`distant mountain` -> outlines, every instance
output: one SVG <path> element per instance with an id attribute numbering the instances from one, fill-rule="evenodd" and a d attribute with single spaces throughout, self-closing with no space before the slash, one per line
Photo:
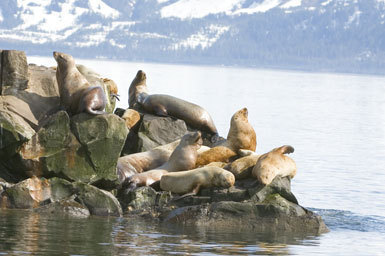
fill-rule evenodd
<path id="1" fill-rule="evenodd" d="M 122 59 L 136 61 L 146 61 L 250 66 L 347 72 L 385 73 L 385 0 L 127 0 L 123 1 L 109 0 L 46 0 L 42 1 L 22 0 L 1 0 L 0 5 L 0 49 L 23 49 L 29 54 L 49 56 L 53 50 L 65 51 L 78 57 Z"/>

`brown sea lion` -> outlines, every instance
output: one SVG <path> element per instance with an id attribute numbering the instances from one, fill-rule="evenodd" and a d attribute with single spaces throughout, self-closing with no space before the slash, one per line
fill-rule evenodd
<path id="1" fill-rule="evenodd" d="M 148 186 L 157 181 L 166 173 L 171 172 L 176 172 L 191 169 L 195 167 L 196 160 L 197 156 L 197 151 L 202 144 L 201 132 L 194 132 L 192 133 L 188 133 L 183 136 L 179 144 L 175 149 L 167 162 L 153 170 L 133 175 L 126 180 L 125 183 L 128 184 L 129 189 L 133 189 L 140 186 Z"/>
<path id="2" fill-rule="evenodd" d="M 243 152 L 242 150 L 248 150 L 255 151 L 256 147 L 256 136 L 255 132 L 253 128 L 248 121 L 248 112 L 247 108 L 243 108 L 238 111 L 232 116 L 230 124 L 230 128 L 227 136 L 227 140 L 222 144 L 218 146 L 214 147 L 207 151 L 203 153 L 198 155 L 197 163 L 197 167 L 206 165 L 211 162 L 228 162 L 230 158 L 235 156 Z"/>
<path id="3" fill-rule="evenodd" d="M 296 175 L 297 169 L 296 165 L 294 160 L 284 154 L 294 153 L 294 147 L 287 145 L 285 145 L 278 148 L 276 148 L 269 152 L 262 155 L 258 160 L 252 171 L 252 176 L 257 178 L 262 184 L 266 185 L 270 184 L 275 177 L 278 176 L 284 177 L 289 176 L 292 178 Z"/>
<path id="4" fill-rule="evenodd" d="M 195 104 L 189 102 L 169 95 L 157 94 L 148 94 L 146 82 L 146 75 L 143 71 L 139 70 L 131 84 L 129 90 L 129 107 L 132 108 L 138 103 L 146 112 L 160 116 L 169 116 L 184 120 L 187 125 L 215 136 L 213 136 L 213 141 L 217 137 L 218 133 L 213 121 L 211 117 L 207 111 L 201 107 Z"/>
<path id="5" fill-rule="evenodd" d="M 165 145 L 155 147 L 154 149 L 144 152 L 137 153 L 124 156 L 118 159 L 117 168 L 117 174 L 120 182 L 122 182 L 127 178 L 135 174 L 154 169 L 166 163 L 174 150 L 180 142 L 180 139 L 173 142 Z"/>
<path id="6" fill-rule="evenodd" d="M 91 86 L 87 80 L 79 71 L 76 67 L 75 62 L 72 56 L 64 53 L 57 52 L 53 52 L 53 55 L 57 63 L 56 76 L 58 84 L 61 103 L 68 113 L 74 115 L 83 112 L 96 115 L 97 114 L 104 114 L 104 110 L 106 105 L 106 96 L 103 89 L 99 86 Z"/>
<path id="7" fill-rule="evenodd" d="M 176 172 L 164 174 L 161 178 L 160 183 L 160 188 L 166 191 L 170 191 L 177 194 L 185 194 L 190 193 L 197 194 L 201 188 L 216 187 L 228 188 L 234 185 L 235 181 L 234 175 L 230 172 L 221 168 L 214 166 L 206 166 L 204 167 L 195 169 L 187 171 Z"/>

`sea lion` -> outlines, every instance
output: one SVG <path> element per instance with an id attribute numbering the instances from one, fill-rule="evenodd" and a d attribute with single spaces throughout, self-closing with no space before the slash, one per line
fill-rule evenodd
<path id="1" fill-rule="evenodd" d="M 80 73 L 86 78 L 89 83 L 95 86 L 101 86 L 103 89 L 105 93 L 107 101 L 106 104 L 105 111 L 109 113 L 113 113 L 114 108 L 115 110 L 116 100 L 120 101 L 119 100 L 118 87 L 114 81 L 108 78 L 104 78 L 99 74 L 93 70 L 81 64 L 77 64 L 76 66 Z"/>
<path id="2" fill-rule="evenodd" d="M 129 130 L 130 129 L 137 124 L 140 119 L 140 113 L 133 109 L 127 109 L 124 113 L 121 118 L 125 120 L 126 126 Z"/>
<path id="3" fill-rule="evenodd" d="M 155 147 L 154 149 L 144 152 L 137 153 L 128 155 L 118 158 L 117 167 L 117 174 L 120 182 L 122 182 L 127 178 L 135 174 L 154 169 L 162 165 L 167 162 L 170 156 L 174 150 L 180 142 L 180 139 L 173 142 L 165 145 Z"/>
<path id="4" fill-rule="evenodd" d="M 255 151 L 257 143 L 256 140 L 256 135 L 255 131 L 251 125 L 248 121 L 248 108 L 243 108 L 238 111 L 232 116 L 230 126 L 229 132 L 228 132 L 226 144 L 229 148 L 238 153 L 240 149 L 247 150 Z"/>
<path id="5" fill-rule="evenodd" d="M 186 171 L 176 172 L 164 174 L 161 178 L 160 183 L 160 188 L 163 190 L 178 194 L 186 194 L 188 193 L 197 194 L 201 188 L 216 187 L 228 188 L 234 185 L 235 181 L 234 175 L 230 172 L 221 168 L 214 166 L 206 166 L 204 167 Z"/>
<path id="6" fill-rule="evenodd" d="M 57 63 L 56 76 L 58 84 L 61 103 L 68 113 L 72 115 L 84 112 L 91 114 L 104 114 L 104 110 L 106 105 L 106 96 L 103 89 L 99 86 L 91 86 L 87 80 L 79 71 L 76 67 L 75 62 L 72 56 L 64 53 L 57 52 L 53 52 L 53 55 Z"/>
<path id="7" fill-rule="evenodd" d="M 252 171 L 252 176 L 257 178 L 262 184 L 266 185 L 270 184 L 275 177 L 278 176 L 284 177 L 289 176 L 292 178 L 296 175 L 297 169 L 296 165 L 294 160 L 284 154 L 294 153 L 294 147 L 287 145 L 285 145 L 278 148 L 276 148 L 269 152 L 262 155 L 258 160 Z"/>
<path id="8" fill-rule="evenodd" d="M 148 186 L 157 181 L 165 174 L 169 172 L 176 172 L 191 169 L 195 167 L 197 155 L 197 151 L 202 144 L 201 132 L 194 132 L 192 133 L 188 133 L 183 136 L 179 144 L 175 149 L 167 162 L 153 170 L 141 173 L 135 174 L 128 178 L 124 183 L 128 184 L 129 189 L 133 189 L 140 186 Z"/>
<path id="9" fill-rule="evenodd" d="M 234 157 L 238 154 L 243 154 L 245 150 L 255 151 L 256 147 L 256 134 L 253 128 L 248 121 L 248 112 L 247 108 L 243 108 L 238 111 L 232 116 L 230 124 L 230 128 L 227 136 L 227 140 L 221 144 L 203 153 L 198 155 L 197 163 L 197 167 L 206 165 L 211 162 L 228 162 L 231 157 Z"/>
<path id="10" fill-rule="evenodd" d="M 195 104 L 189 102 L 169 95 L 159 94 L 148 94 L 146 82 L 146 73 L 139 69 L 129 88 L 129 107 L 132 108 L 137 104 L 146 112 L 160 116 L 169 116 L 184 120 L 187 125 L 212 135 L 212 141 L 215 141 L 218 135 L 217 130 L 211 117 L 207 111 L 201 107 Z"/>
<path id="11" fill-rule="evenodd" d="M 251 172 L 253 168 L 256 164 L 261 155 L 255 153 L 250 155 L 242 157 L 230 163 L 229 163 L 225 166 L 223 168 L 233 173 L 236 179 L 242 179 L 246 178 L 251 177 Z"/>

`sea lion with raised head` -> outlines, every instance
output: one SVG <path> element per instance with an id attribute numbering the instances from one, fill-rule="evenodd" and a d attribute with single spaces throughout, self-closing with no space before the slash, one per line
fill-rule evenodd
<path id="1" fill-rule="evenodd" d="M 270 184 L 276 176 L 284 177 L 289 176 L 292 178 L 296 175 L 297 169 L 296 165 L 293 159 L 292 159 L 284 154 L 294 153 L 294 147 L 287 145 L 286 145 L 276 148 L 265 154 L 261 155 L 257 162 L 252 171 L 252 176 L 254 177 L 263 184 L 266 185 Z"/>
<path id="2" fill-rule="evenodd" d="M 230 128 L 227 136 L 227 140 L 223 143 L 203 153 L 198 155 L 197 163 L 197 167 L 206 165 L 211 162 L 228 162 L 230 158 L 242 153 L 246 150 L 255 151 L 256 147 L 256 134 L 253 128 L 248 121 L 248 112 L 247 108 L 243 108 L 238 111 L 232 116 L 230 124 Z"/>
<path id="3" fill-rule="evenodd" d="M 58 84 L 61 103 L 68 113 L 72 115 L 84 112 L 91 114 L 104 114 L 104 110 L 106 105 L 106 96 L 104 90 L 99 86 L 91 86 L 85 77 L 80 73 L 75 64 L 75 62 L 72 56 L 64 53 L 57 52 L 53 52 L 53 55 L 57 63 L 56 76 Z"/>
<path id="4" fill-rule="evenodd" d="M 215 187 L 228 188 L 234 185 L 235 181 L 234 175 L 230 172 L 219 167 L 213 166 L 207 166 L 191 170 L 178 172 L 168 173 L 163 175 L 160 180 L 160 188 L 165 191 L 170 191 L 177 194 L 185 194 L 189 193 L 196 194 L 203 188 Z"/>
<path id="5" fill-rule="evenodd" d="M 202 143 L 201 132 L 194 132 L 192 133 L 188 133 L 183 136 L 179 144 L 175 149 L 167 162 L 153 170 L 141 173 L 135 174 L 128 178 L 124 183 L 128 184 L 128 187 L 131 189 L 141 186 L 148 186 L 157 181 L 166 173 L 171 172 L 176 172 L 191 169 L 195 167 L 197 155 L 197 150 L 201 147 Z"/>
<path id="6" fill-rule="evenodd" d="M 160 116 L 169 116 L 184 120 L 186 124 L 194 128 L 212 135 L 212 142 L 216 139 L 218 134 L 217 130 L 211 117 L 207 111 L 201 107 L 195 104 L 189 102 L 169 95 L 159 94 L 149 94 L 146 83 L 146 74 L 141 70 L 139 70 L 131 84 L 129 90 L 129 107 L 132 108 L 137 104 L 146 112 Z"/>

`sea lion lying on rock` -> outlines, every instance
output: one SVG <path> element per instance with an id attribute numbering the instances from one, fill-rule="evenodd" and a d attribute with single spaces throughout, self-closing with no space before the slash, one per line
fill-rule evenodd
<path id="1" fill-rule="evenodd" d="M 201 107 L 195 104 L 189 102 L 169 95 L 157 94 L 149 94 L 146 83 L 146 73 L 139 69 L 129 88 L 129 107 L 134 109 L 134 106 L 139 105 L 146 112 L 160 116 L 169 116 L 184 120 L 186 124 L 194 128 L 212 135 L 211 141 L 215 141 L 219 135 L 211 117 L 207 111 Z"/>
<path id="2" fill-rule="evenodd" d="M 186 171 L 176 172 L 164 174 L 161 178 L 160 183 L 160 188 L 165 191 L 170 191 L 177 194 L 189 194 L 187 193 L 197 194 L 201 188 L 216 187 L 228 188 L 234 185 L 235 181 L 234 175 L 230 172 L 219 167 L 213 166 L 206 166 L 204 167 Z"/>
<path id="3" fill-rule="evenodd" d="M 232 116 L 230 124 L 230 128 L 227 136 L 227 140 L 222 144 L 218 146 L 214 147 L 207 151 L 203 153 L 198 155 L 197 163 L 197 167 L 206 165 L 211 162 L 228 162 L 230 158 L 235 156 L 240 153 L 244 152 L 241 150 L 246 150 L 255 151 L 256 147 L 256 134 L 253 128 L 248 121 L 248 112 L 247 108 L 243 108 L 238 111 Z"/>
<path id="4" fill-rule="evenodd" d="M 230 163 L 223 167 L 225 169 L 233 173 L 236 179 L 242 179 L 251 177 L 251 172 L 253 168 L 254 167 L 261 156 L 262 155 L 256 154 L 255 153 L 244 157 L 242 157 Z"/>
<path id="5" fill-rule="evenodd" d="M 122 182 L 127 178 L 135 174 L 144 172 L 149 170 L 154 169 L 166 163 L 174 150 L 180 142 L 180 139 L 173 142 L 165 145 L 155 147 L 154 149 L 144 152 L 136 153 L 121 157 L 118 159 L 117 168 L 117 174 L 120 182 Z"/>
<path id="6" fill-rule="evenodd" d="M 99 86 L 91 86 L 85 77 L 80 73 L 75 64 L 75 62 L 72 56 L 64 53 L 57 52 L 53 52 L 53 55 L 57 63 L 56 76 L 58 84 L 61 104 L 69 114 L 74 115 L 83 112 L 96 115 L 97 114 L 104 114 L 104 110 L 106 105 L 106 96 L 104 90 Z"/>
<path id="7" fill-rule="evenodd" d="M 191 169 L 195 167 L 197 155 L 198 155 L 197 150 L 201 147 L 202 143 L 201 132 L 194 132 L 192 133 L 188 133 L 183 136 L 179 144 L 175 149 L 167 162 L 155 169 L 146 172 L 140 173 L 133 175 L 127 179 L 124 183 L 128 184 L 128 187 L 131 189 L 141 186 L 148 186 L 157 181 L 159 181 L 162 176 L 163 175 L 169 172 L 176 172 Z"/>
<path id="8" fill-rule="evenodd" d="M 296 165 L 294 160 L 284 154 L 294 153 L 294 148 L 288 145 L 284 145 L 260 156 L 257 162 L 252 171 L 252 176 L 254 177 L 263 184 L 266 185 L 270 184 L 275 177 L 278 176 L 284 177 L 289 176 L 292 178 L 296 175 L 297 169 Z"/>

